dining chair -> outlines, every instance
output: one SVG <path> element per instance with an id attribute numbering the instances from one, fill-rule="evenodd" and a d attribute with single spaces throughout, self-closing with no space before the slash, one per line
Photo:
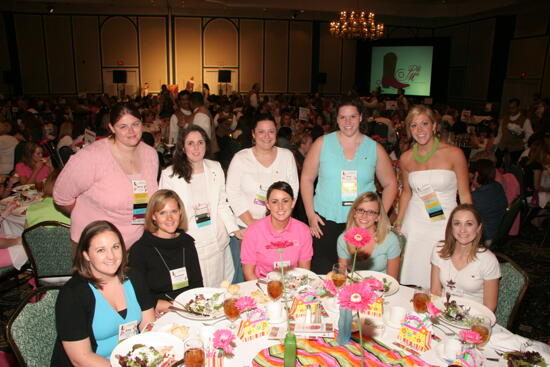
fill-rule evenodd
<path id="1" fill-rule="evenodd" d="M 54 221 L 45 221 L 32 226 L 24 230 L 22 237 L 25 250 L 30 262 L 32 271 L 37 285 L 43 284 L 52 284 L 45 278 L 70 277 L 72 273 L 73 249 L 73 245 L 70 236 L 70 227 L 66 224 Z M 64 281 L 60 280 L 53 283 L 64 283 Z"/>
<path id="2" fill-rule="evenodd" d="M 508 329 L 514 326 L 515 320 L 521 303 L 523 299 L 529 284 L 529 279 L 527 274 L 520 266 L 507 256 L 499 253 L 495 253 L 499 261 L 502 276 L 499 285 L 499 291 L 497 308 L 495 313 L 498 324 Z"/>
<path id="3" fill-rule="evenodd" d="M 55 305 L 60 287 L 56 286 L 49 286 L 39 288 L 31 292 L 24 298 L 11 316 L 6 327 L 6 334 L 8 342 L 20 366 L 37 367 L 48 365 L 52 355 L 57 335 L 55 321 Z M 37 302 L 31 302 L 32 297 L 36 297 Z"/>
<path id="4" fill-rule="evenodd" d="M 490 247 L 492 251 L 500 251 L 505 244 L 509 237 L 508 234 L 517 216 L 520 211 L 523 204 L 523 197 L 520 195 L 508 206 L 504 215 L 499 224 L 497 232 L 491 242 Z"/>

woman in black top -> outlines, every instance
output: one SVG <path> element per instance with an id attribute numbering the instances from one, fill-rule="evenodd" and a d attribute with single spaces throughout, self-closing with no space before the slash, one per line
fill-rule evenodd
<path id="1" fill-rule="evenodd" d="M 187 222 L 184 206 L 176 193 L 171 190 L 158 190 L 149 201 L 145 221 L 145 230 L 142 236 L 133 246 L 129 255 L 129 264 L 132 269 L 143 274 L 150 292 L 156 301 L 155 311 L 157 316 L 167 311 L 172 304 L 166 294 L 172 298 L 187 290 L 203 286 L 201 270 L 193 238 L 184 232 Z"/>

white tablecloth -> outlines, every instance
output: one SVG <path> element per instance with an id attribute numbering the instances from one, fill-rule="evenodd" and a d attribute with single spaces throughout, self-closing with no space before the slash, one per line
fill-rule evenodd
<path id="1" fill-rule="evenodd" d="M 252 359 L 263 349 L 279 343 L 281 341 L 269 340 L 268 341 L 267 336 L 245 343 L 237 339 L 237 345 L 234 351 L 234 357 L 224 359 L 224 367 L 240 367 L 251 366 Z M 200 331 L 204 327 L 201 322 L 187 319 L 175 312 L 169 312 L 157 320 L 152 331 L 160 331 L 169 324 L 178 324 L 190 327 L 190 336 L 200 336 Z M 408 310 L 412 310 L 412 305 L 410 301 L 413 295 L 413 289 L 408 287 L 401 286 L 399 291 L 395 294 L 386 298 L 387 303 L 383 306 L 387 308 L 393 306 L 400 306 L 404 307 Z M 440 343 L 432 339 L 432 349 L 426 352 L 421 354 L 421 358 L 428 363 L 438 366 L 447 366 L 448 364 L 438 357 L 435 351 L 435 347 L 449 337 L 439 330 L 435 328 L 434 333 L 442 339 Z M 512 348 L 518 348 L 526 339 L 513 334 L 499 325 L 494 325 L 492 332 L 496 339 L 500 340 L 516 340 L 518 346 L 509 346 Z M 387 326 L 386 326 L 383 336 L 376 338 L 390 347 L 397 338 L 398 330 Z M 532 348 L 544 354 L 547 362 L 550 362 L 550 346 L 537 342 L 533 342 Z M 257 289 L 255 281 L 240 283 L 241 289 L 241 296 L 246 295 Z M 498 358 L 494 350 L 492 343 L 493 337 L 485 348 L 485 357 Z M 333 322 L 334 326 L 337 327 L 338 315 L 329 312 L 330 320 L 325 318 L 322 322 Z M 219 328 L 228 328 L 229 322 L 224 320 L 211 327 L 212 331 Z M 491 367 L 496 367 L 500 363 L 486 360 L 484 366 Z"/>

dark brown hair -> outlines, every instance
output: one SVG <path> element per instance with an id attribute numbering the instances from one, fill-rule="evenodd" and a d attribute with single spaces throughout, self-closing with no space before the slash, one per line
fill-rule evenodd
<path id="1" fill-rule="evenodd" d="M 204 130 L 199 126 L 195 125 L 191 125 L 183 131 L 181 140 L 177 142 L 176 149 L 172 162 L 172 168 L 173 172 L 171 177 L 177 176 L 179 178 L 183 178 L 189 184 L 191 179 L 192 173 L 192 168 L 187 156 L 184 150 L 185 141 L 188 135 L 192 132 L 199 132 L 204 140 L 206 147 L 205 156 L 207 156 L 209 152 L 210 146 L 210 140 L 208 136 Z"/>
<path id="2" fill-rule="evenodd" d="M 29 141 L 25 143 L 24 148 L 23 154 L 21 160 L 23 163 L 32 169 L 34 168 L 35 163 L 33 160 L 32 156 L 37 148 L 41 148 L 44 153 L 44 148 L 43 148 L 39 145 L 36 143 Z"/>
<path id="3" fill-rule="evenodd" d="M 93 284 L 97 289 L 102 289 L 102 285 L 100 280 L 93 276 L 89 261 L 85 259 L 83 254 L 84 252 L 88 253 L 92 240 L 99 235 L 106 232 L 111 232 L 115 233 L 121 246 L 122 252 L 122 256 L 121 263 L 116 273 L 116 275 L 121 282 L 124 281 L 127 268 L 127 252 L 122 235 L 118 229 L 110 222 L 102 220 L 98 220 L 90 223 L 83 230 L 78 243 L 73 263 L 73 273 L 79 275 Z"/>

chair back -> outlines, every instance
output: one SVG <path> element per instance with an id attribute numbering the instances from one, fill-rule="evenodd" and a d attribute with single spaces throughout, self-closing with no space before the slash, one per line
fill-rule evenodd
<path id="1" fill-rule="evenodd" d="M 22 237 L 25 250 L 31 264 L 32 271 L 38 285 L 41 278 L 52 277 L 67 277 L 72 275 L 73 250 L 70 235 L 70 227 L 66 224 L 54 221 L 46 221 L 37 224 L 24 230 Z"/>
<path id="2" fill-rule="evenodd" d="M 522 196 L 519 196 L 507 207 L 506 212 L 500 222 L 497 232 L 494 237 L 491 243 L 491 250 L 499 250 L 504 244 L 504 243 L 508 237 L 508 234 L 522 206 L 523 200 Z"/>
<path id="3" fill-rule="evenodd" d="M 515 319 L 521 302 L 525 294 L 528 287 L 529 281 L 527 273 L 523 270 L 512 260 L 503 254 L 495 253 L 499 260 L 502 277 L 499 284 L 499 291 L 497 308 L 495 313 L 498 324 L 508 329 L 514 326 Z"/>
<path id="4" fill-rule="evenodd" d="M 6 327 L 6 333 L 8 341 L 17 359 L 20 366 L 41 367 L 49 364 L 51 359 L 57 336 L 55 320 L 55 306 L 60 287 L 52 286 L 39 288 L 27 295 L 17 308 L 10 318 Z M 33 297 L 37 297 L 38 301 L 33 303 L 29 302 Z"/>

